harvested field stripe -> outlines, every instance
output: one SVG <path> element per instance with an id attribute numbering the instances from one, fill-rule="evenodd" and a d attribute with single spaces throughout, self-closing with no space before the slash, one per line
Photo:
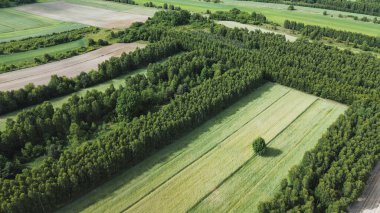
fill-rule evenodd
<path id="1" fill-rule="evenodd" d="M 203 197 L 195 204 L 187 211 L 191 211 L 203 201 L 210 195 L 220 187 L 227 181 L 237 173 L 249 163 L 253 158 L 257 157 L 257 154 L 255 152 L 250 159 L 249 159 L 245 162 L 233 172 L 217 185 L 214 189 L 209 192 Z M 289 125 L 289 126 L 291 125 L 300 117 L 314 105 L 319 99 L 317 99 L 309 106 L 292 121 Z M 266 143 L 267 145 L 268 146 L 269 146 L 271 142 L 275 140 L 278 136 L 284 132 L 287 128 L 284 128 L 283 130 L 278 133 L 275 137 Z"/>
<path id="2" fill-rule="evenodd" d="M 292 165 L 296 165 L 303 156 L 303 153 L 313 147 L 317 142 L 319 137 L 327 128 L 346 108 L 338 105 L 334 105 L 320 98 L 318 101 L 293 123 L 287 127 L 285 131 L 277 137 L 271 141 L 271 146 L 268 147 L 268 153 L 262 157 L 258 157 L 251 159 L 249 163 L 231 178 L 222 186 L 216 190 L 199 205 L 194 210 L 194 212 L 201 212 L 210 211 L 225 212 L 232 211 L 243 212 L 247 211 L 251 212 L 256 210 L 258 202 L 270 196 L 274 189 L 277 188 L 281 180 L 286 177 L 288 170 Z M 305 126 L 309 127 L 304 131 L 301 127 Z M 234 193 L 240 195 L 234 197 Z M 266 189 L 256 189 L 264 187 Z"/>
<path id="3" fill-rule="evenodd" d="M 293 90 L 278 102 L 263 113 L 258 116 L 237 132 L 231 136 L 211 152 L 207 153 L 202 159 L 189 167 L 183 172 L 170 180 L 160 188 L 130 209 L 131 212 L 152 212 L 156 209 L 160 209 L 163 211 L 169 211 L 175 208 L 177 212 L 183 212 L 189 209 L 201 198 L 211 190 L 215 188 L 223 179 L 234 171 L 252 156 L 253 152 L 251 146 L 251 141 L 256 137 L 261 136 L 269 140 L 274 137 L 315 101 L 316 97 L 307 95 Z M 174 197 L 177 199 L 171 199 L 168 203 L 168 197 Z M 194 190 L 196 185 L 202 185 L 202 187 L 198 187 Z"/>
<path id="4" fill-rule="evenodd" d="M 204 156 L 221 144 L 231 136 L 236 133 L 240 129 L 236 129 L 224 138 L 218 143 L 213 146 L 204 153 L 197 158 L 193 160 L 193 161 L 186 165 L 180 170 L 176 173 L 174 174 L 166 180 L 154 188 L 142 197 L 135 202 L 130 205 L 124 209 L 119 212 L 123 212 L 126 211 L 132 207 L 137 203 L 142 200 L 147 196 L 163 185 L 167 182 L 174 177 L 179 174 L 194 163 L 201 159 Z M 290 90 L 284 94 L 278 99 L 270 105 L 269 105 L 261 111 L 251 119 L 242 125 L 241 128 L 248 124 L 250 122 L 273 105 L 290 92 Z"/>
<path id="5" fill-rule="evenodd" d="M 132 168 L 83 197 L 77 200 L 72 204 L 61 210 L 61 212 L 76 212 L 80 211 L 89 212 L 118 212 L 138 199 L 146 194 L 167 179 L 204 153 L 236 129 L 240 129 L 242 124 L 266 108 L 285 94 L 289 92 L 290 88 L 271 83 L 267 83 L 242 99 L 187 135 L 157 153 L 140 164 Z"/>

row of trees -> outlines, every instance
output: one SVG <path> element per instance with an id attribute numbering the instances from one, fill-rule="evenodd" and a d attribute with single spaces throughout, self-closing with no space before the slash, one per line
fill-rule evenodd
<path id="1" fill-rule="evenodd" d="M 0 113 L 2 114 L 17 110 L 29 106 L 37 104 L 49 99 L 65 95 L 103 82 L 129 72 L 139 67 L 148 65 L 146 64 L 160 60 L 174 53 L 180 52 L 181 50 L 177 44 L 169 41 L 165 41 L 155 44 L 149 45 L 143 49 L 141 49 L 127 55 L 123 54 L 120 59 L 114 58 L 100 64 L 98 70 L 99 71 L 92 71 L 88 73 L 82 73 L 78 76 L 73 78 L 54 76 L 53 75 L 48 85 L 42 85 L 36 86 L 30 84 L 21 89 L 13 91 L 8 91 L 0 92 Z"/>
<path id="2" fill-rule="evenodd" d="M 59 109 L 54 109 L 52 105 L 48 102 L 31 109 L 18 114 L 16 120 L 8 120 L 6 130 L 0 133 L 0 154 L 7 158 L 13 163 L 17 162 L 26 163 L 42 155 L 46 155 L 56 158 L 60 155 L 56 152 L 52 152 L 52 148 L 59 148 L 79 141 L 85 139 L 105 121 L 118 118 L 125 120 L 129 120 L 150 110 L 152 106 L 160 106 L 170 101 L 176 95 L 181 95 L 198 85 L 203 81 L 216 76 L 221 75 L 223 70 L 219 67 L 211 67 L 213 61 L 202 57 L 198 57 L 198 52 L 192 52 L 176 56 L 163 63 L 150 65 L 148 69 L 147 76 L 138 76 L 127 79 L 125 88 L 115 90 L 112 86 L 104 93 L 93 91 L 89 92 L 83 97 L 74 96 Z M 11 170 L 8 175 L 4 173 L 4 178 L 12 178 L 16 171 Z"/>
<path id="3" fill-rule="evenodd" d="M 344 0 L 340 1 L 334 0 L 293 0 L 289 1 L 283 0 L 254 0 L 254 1 L 263 2 L 278 3 L 303 6 L 335 10 L 342 11 L 357 13 L 378 16 L 380 16 L 380 3 L 377 1 L 356 1 Z M 251 1 L 253 0 L 239 0 L 242 1 Z"/>
<path id="4" fill-rule="evenodd" d="M 373 50 L 378 51 L 380 48 L 380 37 L 376 37 L 365 35 L 364 34 L 345 31 L 336 30 L 331 28 L 317 26 L 311 25 L 307 25 L 293 21 L 285 20 L 284 24 L 284 28 L 294 30 L 299 32 L 303 35 L 307 36 L 314 40 L 315 39 L 321 39 L 322 37 L 326 37 L 334 39 L 337 41 L 342 42 L 354 43 L 354 45 L 361 45 L 363 50 Z"/>
<path id="5" fill-rule="evenodd" d="M 46 35 L 37 37 L 28 38 L 20 40 L 0 43 L 0 55 L 16 53 L 28 51 L 40 48 L 48 47 L 69 42 L 81 39 L 87 34 L 97 32 L 99 29 L 92 27 L 88 27 L 84 28 L 68 31 L 59 33 L 54 33 L 50 35 Z"/>
<path id="6" fill-rule="evenodd" d="M 238 9 L 234 8 L 227 12 L 228 11 L 218 11 L 209 15 L 211 19 L 220 20 L 235 21 L 240 22 L 246 24 L 252 24 L 256 25 L 263 24 L 268 22 L 266 17 L 263 15 L 259 13 L 253 12 L 250 14 L 246 12 L 241 11 Z"/>

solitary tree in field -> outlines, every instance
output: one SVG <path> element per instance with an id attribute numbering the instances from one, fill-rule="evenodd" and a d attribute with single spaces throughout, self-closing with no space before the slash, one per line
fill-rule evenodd
<path id="1" fill-rule="evenodd" d="M 291 4 L 288 8 L 288 10 L 292 10 L 291 11 L 295 10 L 295 7 L 292 5 Z"/>
<path id="2" fill-rule="evenodd" d="M 261 155 L 265 152 L 266 146 L 265 140 L 263 138 L 259 137 L 260 138 L 255 139 L 252 145 L 255 153 L 259 155 Z"/>

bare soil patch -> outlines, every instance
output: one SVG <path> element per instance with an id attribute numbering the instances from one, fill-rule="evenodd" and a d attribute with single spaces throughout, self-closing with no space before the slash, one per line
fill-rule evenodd
<path id="1" fill-rule="evenodd" d="M 362 194 L 356 202 L 349 208 L 349 212 L 352 213 L 357 213 L 361 212 L 366 213 L 379 213 L 380 211 L 380 162 L 379 162 L 373 171 L 370 177 Z"/>
<path id="2" fill-rule="evenodd" d="M 78 75 L 82 72 L 88 72 L 94 69 L 98 69 L 98 64 L 114 56 L 119 56 L 125 52 L 127 53 L 133 51 L 137 48 L 142 48 L 146 46 L 144 44 L 134 43 L 130 43 L 126 44 L 114 44 L 88 53 L 63 60 L 35 67 L 20 70 L 6 73 L 0 75 L 0 91 L 7 91 L 19 89 L 30 83 L 37 85 L 41 85 L 46 84 L 50 81 L 52 75 L 65 76 L 70 77 L 74 77 Z"/>
<path id="3" fill-rule="evenodd" d="M 72 22 L 76 22 L 84 24 L 98 27 L 111 29 L 112 28 L 124 28 L 129 27 L 132 23 L 137 22 L 145 22 L 148 18 L 148 16 L 144 15 L 133 14 L 125 12 L 120 12 L 99 8 L 62 2 L 52 2 L 48 3 L 31 4 L 22 6 L 17 8 L 18 10 L 42 16 L 58 20 Z"/>

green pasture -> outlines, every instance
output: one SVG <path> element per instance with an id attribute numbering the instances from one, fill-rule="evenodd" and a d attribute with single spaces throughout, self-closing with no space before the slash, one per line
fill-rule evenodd
<path id="1" fill-rule="evenodd" d="M 29 64 L 34 62 L 34 58 L 37 57 L 42 57 L 46 54 L 55 55 L 55 54 L 64 53 L 84 47 L 88 46 L 88 42 L 87 39 L 81 39 L 79 40 L 49 47 L 43 48 L 38 49 L 25 52 L 17 53 L 6 55 L 4 55 L 0 56 L 0 64 L 10 65 L 11 64 L 17 65 L 22 64 Z"/>
<path id="2" fill-rule="evenodd" d="M 0 28 L 0 42 L 4 42 L 12 40 L 17 40 L 29 37 L 32 37 L 61 32 L 81 28 L 86 26 L 82 24 L 63 22 L 31 14 L 19 11 L 13 8 L 8 8 L 6 9 L 0 9 L 0 21 L 1 19 Z"/>
<path id="3" fill-rule="evenodd" d="M 313 147 L 326 129 L 346 108 L 345 106 L 318 98 L 277 84 L 267 83 L 188 134 L 134 167 L 127 170 L 115 178 L 61 209 L 60 212 L 158 212 L 183 212 L 187 211 L 206 212 L 218 212 L 233 211 L 239 209 L 254 209 L 258 201 L 265 199 L 271 195 L 272 191 L 261 191 L 267 187 L 273 190 L 277 188 L 280 180 L 286 177 L 288 169 L 295 164 L 299 163 L 305 151 Z M 253 152 L 251 142 L 259 136 L 263 137 L 267 141 L 269 148 L 263 157 L 256 156 Z M 236 185 L 240 187 L 245 184 L 241 189 L 237 188 L 238 193 L 230 192 Z M 282 171 L 270 176 L 276 169 Z M 241 203 L 237 202 L 240 198 L 245 200 Z"/>

